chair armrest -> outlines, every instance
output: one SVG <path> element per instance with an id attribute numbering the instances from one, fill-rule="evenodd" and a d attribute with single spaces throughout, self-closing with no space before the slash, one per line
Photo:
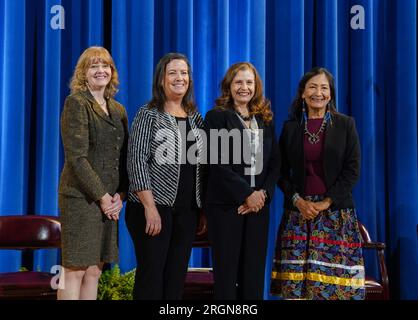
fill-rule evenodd
<path id="1" fill-rule="evenodd" d="M 367 242 L 362 244 L 362 247 L 366 249 L 372 249 L 383 250 L 387 247 L 386 246 L 384 243 L 378 242 Z"/>
<path id="2" fill-rule="evenodd" d="M 378 259 L 381 278 L 381 282 L 383 289 L 384 300 L 385 299 L 389 299 L 389 283 L 388 274 L 385 262 L 384 253 L 384 251 L 386 247 L 385 243 L 377 242 L 366 242 L 362 244 L 362 248 L 365 249 L 375 249 L 377 252 Z"/>

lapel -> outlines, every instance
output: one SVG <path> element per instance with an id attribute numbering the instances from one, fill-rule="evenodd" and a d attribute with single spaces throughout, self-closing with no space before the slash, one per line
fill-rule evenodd
<path id="1" fill-rule="evenodd" d="M 89 90 L 85 91 L 82 91 L 81 94 L 88 100 L 89 100 L 92 106 L 93 111 L 101 118 L 105 121 L 113 126 L 114 126 L 114 124 L 110 117 L 106 115 L 93 96 L 90 92 Z M 110 113 L 112 117 L 116 112 L 112 110 L 114 107 L 112 103 L 108 103 L 109 114 Z M 108 102 L 110 102 L 110 99 L 107 99 Z"/>
<path id="2" fill-rule="evenodd" d="M 263 131 L 261 131 L 258 132 L 260 133 L 262 132 L 263 138 L 263 147 L 262 145 L 263 151 L 263 159 L 267 159 L 267 157 L 266 153 L 268 150 L 264 144 L 266 143 L 266 139 L 268 132 L 268 130 L 266 130 L 266 127 L 264 122 L 261 116 L 256 116 L 257 126 L 258 124 L 258 129 Z"/>
<path id="3" fill-rule="evenodd" d="M 180 135 L 180 133 L 175 117 L 164 111 L 163 112 L 157 111 L 157 114 L 162 117 L 162 123 L 166 124 L 176 135 L 178 138 Z M 163 126 L 164 128 L 164 125 Z"/>
<path id="4" fill-rule="evenodd" d="M 338 142 L 332 141 L 335 136 L 336 127 L 335 122 L 335 117 L 333 120 L 333 124 L 331 124 L 328 120 L 327 125 L 324 134 L 324 139 L 325 139 L 324 143 L 323 156 L 323 167 L 325 168 L 329 167 L 327 162 L 329 158 L 329 154 L 330 150 L 332 150 L 331 146 L 334 145 L 338 145 Z M 324 174 L 326 175 L 327 171 L 328 170 L 323 170 Z"/>
<path id="5" fill-rule="evenodd" d="M 305 167 L 304 142 L 304 124 L 303 122 L 301 123 L 296 123 L 296 138 L 298 142 L 299 143 L 294 143 L 295 152 L 298 156 L 299 155 L 298 159 L 300 162 L 301 169 Z"/>
<path id="6" fill-rule="evenodd" d="M 243 125 L 239 119 L 237 115 L 234 111 L 230 109 L 226 109 L 226 111 L 232 124 L 231 128 L 226 128 L 229 129 L 237 128 L 241 130 L 245 129 Z"/>
<path id="7" fill-rule="evenodd" d="M 262 116 L 256 116 L 257 126 L 258 124 L 258 129 L 263 129 L 263 133 L 264 132 L 265 126 L 264 122 L 261 117 Z"/>
<path id="8" fill-rule="evenodd" d="M 196 140 L 198 151 L 198 163 L 201 163 L 202 159 L 203 155 L 204 156 L 203 152 L 205 151 L 203 143 L 204 143 L 202 138 L 201 133 L 197 125 L 196 126 L 197 120 L 197 116 L 198 118 L 197 111 L 194 115 L 190 116 L 188 116 L 188 120 L 190 124 L 192 130 L 194 134 Z"/>
<path id="9" fill-rule="evenodd" d="M 108 116 L 107 119 L 111 121 L 114 126 L 115 126 L 115 124 L 120 122 L 122 121 L 120 113 L 118 111 L 113 99 L 110 98 L 106 101 L 108 101 L 108 109 L 111 116 L 110 119 Z"/>

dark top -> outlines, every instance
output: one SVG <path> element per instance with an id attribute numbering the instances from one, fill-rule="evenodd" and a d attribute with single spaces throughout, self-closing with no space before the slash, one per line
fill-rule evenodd
<path id="1" fill-rule="evenodd" d="M 322 166 L 324 169 L 324 178 L 326 189 L 324 196 L 331 198 L 333 203 L 330 209 L 354 208 L 354 203 L 351 191 L 355 184 L 358 180 L 360 172 L 360 145 L 354 119 L 340 113 L 331 115 L 331 121 L 328 121 L 325 131 Z M 306 170 L 303 144 L 304 132 L 304 124 L 298 119 L 292 119 L 284 122 L 280 138 L 280 148 L 282 157 L 281 170 L 281 177 L 279 180 L 279 185 L 285 196 L 284 207 L 293 210 L 297 210 L 293 205 L 291 199 L 292 195 L 297 192 L 304 197 L 305 179 Z"/>
<path id="2" fill-rule="evenodd" d="M 198 208 L 196 201 L 196 162 L 192 159 L 188 159 L 187 155 L 189 150 L 196 142 L 196 138 L 193 133 L 191 126 L 187 118 L 175 117 L 180 130 L 182 142 L 180 173 L 176 197 L 174 205 L 176 207 L 184 207 L 196 209 Z"/>
<path id="3" fill-rule="evenodd" d="M 245 159 L 241 148 L 241 155 L 234 155 L 233 143 L 229 143 L 229 148 L 225 150 L 221 149 L 222 143 L 221 139 L 218 138 L 217 163 L 210 163 L 209 167 L 206 197 L 206 204 L 211 205 L 230 205 L 237 206 L 241 205 L 250 194 L 255 190 L 264 189 L 268 194 L 268 201 L 272 199 L 276 183 L 280 173 L 280 155 L 278 145 L 275 136 L 275 131 L 273 123 L 266 125 L 260 117 L 256 117 L 258 128 L 262 129 L 263 139 L 262 168 L 261 173 L 255 175 L 255 186 L 251 188 L 251 176 L 245 174 L 249 167 Z M 211 129 L 218 130 L 225 129 L 230 133 L 239 130 L 241 139 L 244 133 L 244 126 L 233 110 L 228 110 L 214 109 L 207 112 L 204 123 L 208 139 L 208 159 L 212 159 L 213 148 L 217 145 L 213 143 L 210 132 Z M 229 159 L 229 163 L 221 163 L 221 150 L 228 154 L 222 154 L 223 159 Z M 239 161 L 234 161 L 234 158 L 240 158 Z"/>
<path id="4" fill-rule="evenodd" d="M 326 193 L 326 188 L 324 178 L 324 174 L 322 166 L 323 162 L 323 151 L 324 141 L 325 135 L 323 130 L 319 135 L 319 141 L 313 144 L 308 141 L 308 135 L 305 134 L 304 139 L 305 167 L 306 172 L 305 191 L 305 195 L 322 195 Z M 320 128 L 324 119 L 309 119 L 307 124 L 307 128 L 310 133 L 316 133 Z"/>

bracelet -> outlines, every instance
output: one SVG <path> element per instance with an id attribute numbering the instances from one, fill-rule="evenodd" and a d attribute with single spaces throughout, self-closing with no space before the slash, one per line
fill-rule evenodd
<path id="1" fill-rule="evenodd" d="M 262 191 L 266 199 L 268 198 L 268 194 L 267 194 L 266 190 L 262 189 L 259 191 Z"/>
<path id="2" fill-rule="evenodd" d="M 294 206 L 296 206 L 297 199 L 298 201 L 300 197 L 301 198 L 299 194 L 297 193 L 295 193 L 292 197 L 291 199 Z"/>

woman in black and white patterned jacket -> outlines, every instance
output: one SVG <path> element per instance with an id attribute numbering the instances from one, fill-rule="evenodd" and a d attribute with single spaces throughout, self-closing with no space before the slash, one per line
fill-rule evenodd
<path id="1" fill-rule="evenodd" d="M 194 103 L 192 78 L 190 64 L 186 56 L 176 53 L 170 53 L 162 57 L 156 68 L 153 84 L 153 96 L 150 102 L 142 107 L 137 113 L 132 125 L 128 148 L 128 172 L 130 184 L 128 201 L 126 211 L 126 223 L 135 247 L 137 266 L 134 290 L 134 299 L 158 300 L 165 299 L 181 299 L 192 245 L 196 232 L 198 221 L 202 221 L 200 230 L 203 231 L 204 219 L 200 215 L 203 172 L 201 162 L 204 156 L 204 140 L 202 134 L 203 120 Z"/>

